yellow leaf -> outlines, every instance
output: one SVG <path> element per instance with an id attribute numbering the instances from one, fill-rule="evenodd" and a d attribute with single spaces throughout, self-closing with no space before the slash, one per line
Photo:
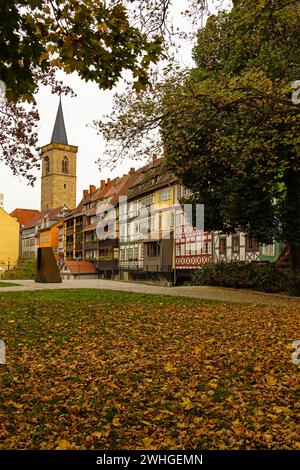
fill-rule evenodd
<path id="1" fill-rule="evenodd" d="M 290 412 L 289 408 L 285 407 L 283 407 L 275 406 L 274 409 L 275 412 L 278 413 L 285 413 Z"/>
<path id="2" fill-rule="evenodd" d="M 11 406 L 17 409 L 20 409 L 24 407 L 24 404 L 20 404 L 10 400 L 10 401 L 4 403 L 5 406 Z"/>
<path id="3" fill-rule="evenodd" d="M 203 348 L 198 346 L 196 346 L 193 350 L 194 354 L 197 355 L 198 355 L 203 352 Z"/>
<path id="4" fill-rule="evenodd" d="M 199 424 L 201 422 L 201 418 L 199 417 L 195 417 L 194 416 L 193 421 L 195 424 Z"/>
<path id="5" fill-rule="evenodd" d="M 112 424 L 115 426 L 120 426 L 120 421 L 118 417 L 114 417 L 112 421 Z"/>
<path id="6" fill-rule="evenodd" d="M 188 397 L 182 397 L 182 406 L 186 409 L 192 409 L 194 406 Z"/>
<path id="7" fill-rule="evenodd" d="M 71 445 L 69 441 L 62 439 L 57 441 L 58 447 L 57 445 L 56 450 L 66 450 L 71 448 Z"/>
<path id="8" fill-rule="evenodd" d="M 208 386 L 210 386 L 212 388 L 216 389 L 217 387 L 217 381 L 214 379 L 212 380 L 209 382 L 208 381 Z"/>
<path id="9" fill-rule="evenodd" d="M 145 447 L 146 450 L 156 450 L 156 448 L 153 444 L 153 439 L 148 437 L 147 437 L 143 439 L 143 443 Z"/>
<path id="10" fill-rule="evenodd" d="M 41 62 L 45 60 L 48 60 L 49 56 L 48 51 L 43 51 L 40 56 L 40 60 Z"/>
<path id="11" fill-rule="evenodd" d="M 103 23 L 98 24 L 97 28 L 99 32 L 100 31 L 102 33 L 107 33 L 107 27 L 106 23 L 102 22 Z"/>
<path id="12" fill-rule="evenodd" d="M 274 376 L 270 375 L 266 375 L 266 378 L 265 379 L 268 386 L 272 386 L 276 385 L 277 381 L 277 380 Z"/>
<path id="13" fill-rule="evenodd" d="M 167 414 L 170 415 L 174 415 L 174 413 L 168 410 L 164 409 L 160 411 L 162 412 L 161 413 Z"/>
<path id="14" fill-rule="evenodd" d="M 166 372 L 171 372 L 176 371 L 176 368 L 172 363 L 168 362 L 165 366 L 164 368 Z"/>
<path id="15" fill-rule="evenodd" d="M 177 427 L 180 428 L 184 428 L 186 426 L 185 423 L 181 422 L 177 422 Z"/>

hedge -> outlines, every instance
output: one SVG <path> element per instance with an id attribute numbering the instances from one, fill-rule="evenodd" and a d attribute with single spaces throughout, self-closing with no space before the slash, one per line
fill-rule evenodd
<path id="1" fill-rule="evenodd" d="M 290 271 L 280 269 L 273 263 L 246 263 L 233 261 L 231 262 L 226 262 L 208 263 L 194 273 L 192 281 L 193 285 L 206 285 L 249 289 L 273 293 L 279 293 L 284 292 L 291 293 L 295 295 L 300 295 L 300 277 Z"/>

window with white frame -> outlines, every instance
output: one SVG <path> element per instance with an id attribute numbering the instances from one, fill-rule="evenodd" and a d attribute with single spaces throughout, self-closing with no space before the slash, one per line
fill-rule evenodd
<path id="1" fill-rule="evenodd" d="M 128 258 L 129 260 L 133 260 L 134 258 L 134 248 L 132 247 L 131 246 L 128 250 Z"/>
<path id="2" fill-rule="evenodd" d="M 130 240 L 131 238 L 131 237 L 133 234 L 133 225 L 131 222 L 128 226 L 127 231 L 127 236 Z"/>
<path id="3" fill-rule="evenodd" d="M 202 254 L 207 254 L 208 252 L 208 244 L 207 240 L 203 240 L 202 243 Z"/>
<path id="4" fill-rule="evenodd" d="M 172 211 L 167 214 L 167 219 L 166 226 L 167 228 L 171 228 L 174 227 L 174 212 Z"/>
<path id="5" fill-rule="evenodd" d="M 273 243 L 274 244 L 263 245 L 262 250 L 262 255 L 265 256 L 274 256 L 275 254 L 275 244 Z"/>
<path id="6" fill-rule="evenodd" d="M 240 238 L 238 234 L 233 234 L 232 237 L 232 251 L 234 252 L 238 252 L 240 247 Z"/>
<path id="7" fill-rule="evenodd" d="M 120 224 L 120 237 L 121 239 L 125 239 L 126 235 L 126 224 Z"/>
<path id="8" fill-rule="evenodd" d="M 166 201 L 170 200 L 171 196 L 171 189 L 169 188 L 164 188 L 158 192 L 158 200 L 161 201 Z"/>
<path id="9" fill-rule="evenodd" d="M 139 259 L 142 260 L 144 259 L 144 248 L 143 244 L 139 244 Z"/>
<path id="10" fill-rule="evenodd" d="M 168 213 L 170 212 L 166 213 L 165 218 L 165 228 L 169 228 L 170 226 L 170 213 Z"/>

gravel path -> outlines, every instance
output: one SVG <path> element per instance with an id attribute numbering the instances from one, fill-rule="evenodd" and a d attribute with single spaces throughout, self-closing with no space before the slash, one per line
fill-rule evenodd
<path id="1" fill-rule="evenodd" d="M 80 288 L 101 289 L 116 290 L 121 291 L 163 295 L 182 296 L 200 299 L 255 304 L 262 304 L 274 306 L 300 307 L 300 298 L 274 294 L 266 294 L 253 292 L 242 290 L 228 289 L 216 287 L 200 286 L 189 286 L 167 287 L 156 285 L 149 285 L 106 280 L 66 280 L 59 284 L 48 284 L 38 283 L 28 280 L 12 281 L 20 286 L 0 287 L 0 292 L 23 291 L 34 291 L 46 289 L 67 289 Z"/>

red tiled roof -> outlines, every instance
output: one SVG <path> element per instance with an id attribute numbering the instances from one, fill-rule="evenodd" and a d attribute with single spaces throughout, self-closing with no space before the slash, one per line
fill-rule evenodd
<path id="1" fill-rule="evenodd" d="M 50 220 L 60 220 L 59 214 L 65 206 L 59 206 L 61 207 L 50 209 L 48 209 L 40 212 L 32 218 L 29 222 L 25 224 L 23 228 L 26 229 L 31 228 L 36 226 L 41 219 L 47 216 L 48 216 Z"/>
<path id="2" fill-rule="evenodd" d="M 122 196 L 126 196 L 128 193 L 128 188 L 132 185 L 133 185 L 137 178 L 138 178 L 138 174 L 139 173 L 135 172 L 133 173 L 129 173 L 120 178 L 120 183 L 117 190 L 110 201 L 111 206 L 112 205 L 116 205 L 119 201 L 119 197 Z"/>
<path id="3" fill-rule="evenodd" d="M 73 274 L 78 274 L 95 273 L 97 272 L 94 266 L 91 262 L 87 261 L 65 261 L 65 264 Z"/>
<path id="4" fill-rule="evenodd" d="M 14 218 L 18 221 L 21 226 L 26 224 L 32 220 L 32 218 L 40 214 L 40 211 L 36 210 L 26 209 L 17 208 L 12 212 L 11 211 L 10 216 Z"/>
<path id="5" fill-rule="evenodd" d="M 65 219 L 71 219 L 76 216 L 83 215 L 87 216 L 96 215 L 97 209 L 96 205 L 102 200 L 102 201 L 107 199 L 107 203 L 114 205 L 118 202 L 119 196 L 127 194 L 128 187 L 133 184 L 138 175 L 133 168 L 129 173 L 121 177 L 117 177 L 112 180 L 107 180 L 106 184 L 99 187 L 96 191 L 91 194 L 87 191 L 87 195 L 83 197 L 79 204 L 76 208 L 72 210 L 70 215 Z M 85 205 L 91 203 L 92 207 L 89 209 L 85 209 Z"/>
<path id="6" fill-rule="evenodd" d="M 30 228 L 35 227 L 35 226 L 42 217 L 46 215 L 48 211 L 41 211 L 32 218 L 28 223 L 24 224 L 24 225 L 23 229 L 27 229 Z"/>
<path id="7" fill-rule="evenodd" d="M 141 168 L 137 171 L 138 175 L 133 184 L 130 185 L 128 189 L 128 199 L 144 194 L 148 193 L 159 188 L 166 186 L 177 181 L 176 176 L 171 173 L 165 165 L 165 157 L 164 157 L 153 160 L 145 166 Z"/>
<path id="8" fill-rule="evenodd" d="M 118 177 L 115 178 L 107 182 L 104 187 L 100 188 L 98 188 L 92 198 L 92 201 L 99 201 L 97 200 L 108 198 L 112 193 L 113 195 L 113 185 L 114 187 L 117 183 Z"/>

